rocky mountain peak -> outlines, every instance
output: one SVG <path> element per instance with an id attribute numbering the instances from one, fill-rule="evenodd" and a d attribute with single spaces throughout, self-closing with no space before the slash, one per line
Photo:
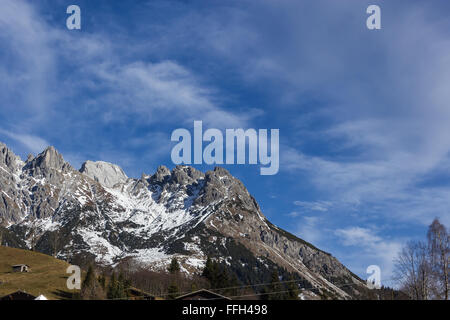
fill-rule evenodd
<path id="1" fill-rule="evenodd" d="M 26 163 L 31 162 L 34 158 L 35 157 L 31 154 L 28 154 L 27 158 Z"/>
<path id="2" fill-rule="evenodd" d="M 0 165 L 4 165 L 5 166 L 11 170 L 15 170 L 17 165 L 20 160 L 20 158 L 11 151 L 4 143 L 0 142 Z"/>
<path id="3" fill-rule="evenodd" d="M 157 170 L 154 175 L 152 175 L 150 179 L 152 183 L 163 183 L 169 179 L 171 175 L 171 171 L 165 166 L 162 165 L 158 167 Z"/>
<path id="4" fill-rule="evenodd" d="M 225 168 L 220 167 L 216 167 L 211 171 L 207 171 L 205 174 L 205 181 L 203 189 L 199 197 L 195 200 L 195 204 L 201 205 L 205 205 L 225 199 L 230 201 L 239 202 L 243 208 L 249 211 L 259 211 L 259 207 L 254 199 L 240 180 L 232 176 Z"/>
<path id="5" fill-rule="evenodd" d="M 50 146 L 41 153 L 34 158 L 27 162 L 25 170 L 31 170 L 33 174 L 44 174 L 51 170 L 60 170 L 64 171 L 72 167 L 65 161 L 63 157 L 53 146 Z"/>
<path id="6" fill-rule="evenodd" d="M 125 183 L 128 179 L 128 178 L 124 171 L 117 165 L 106 162 L 100 161 L 95 162 L 91 161 L 87 161 L 81 166 L 80 172 L 96 181 L 105 186 L 111 188 L 120 183 Z"/>
<path id="7" fill-rule="evenodd" d="M 199 179 L 203 179 L 205 175 L 204 173 L 192 167 L 179 165 L 173 169 L 171 173 L 171 177 L 170 181 L 173 183 L 183 185 L 187 185 L 198 182 Z"/>
<path id="8" fill-rule="evenodd" d="M 215 184 L 220 185 L 227 188 L 232 185 L 234 184 L 238 184 L 241 182 L 240 181 L 231 175 L 225 168 L 221 167 L 216 167 L 211 171 L 207 171 L 205 175 L 205 179 L 207 184 Z"/>

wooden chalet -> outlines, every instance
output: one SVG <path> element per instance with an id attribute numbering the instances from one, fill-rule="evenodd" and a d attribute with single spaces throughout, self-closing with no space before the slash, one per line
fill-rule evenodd
<path id="1" fill-rule="evenodd" d="M 31 270 L 29 266 L 25 264 L 16 264 L 18 265 L 13 265 L 12 268 L 13 272 L 29 272 Z"/>

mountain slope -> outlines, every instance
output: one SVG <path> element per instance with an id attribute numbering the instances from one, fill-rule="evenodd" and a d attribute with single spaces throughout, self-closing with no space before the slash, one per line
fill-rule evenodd
<path id="1" fill-rule="evenodd" d="M 44 254 L 20 249 L 0 246 L 0 297 L 19 290 L 25 290 L 29 293 L 37 296 L 41 294 L 45 295 L 48 299 L 59 299 L 70 296 L 75 291 L 69 292 L 66 286 L 66 279 L 68 275 L 66 271 L 69 264 L 65 262 Z M 30 266 L 30 272 L 26 273 L 17 273 L 11 272 L 11 266 L 16 264 L 26 264 Z"/>
<path id="2" fill-rule="evenodd" d="M 205 173 L 188 166 L 177 166 L 172 171 L 161 165 L 153 175 L 144 175 L 139 179 L 128 178 L 118 166 L 104 162 L 86 162 L 79 171 L 73 169 L 52 146 L 34 158 L 30 156 L 25 163 L 4 145 L 0 143 L 0 217 L 11 245 L 22 247 L 33 247 L 42 252 L 53 253 L 72 262 L 94 260 L 106 264 L 114 264 L 127 257 L 132 257 L 156 269 L 165 267 L 174 255 L 181 261 L 183 270 L 188 273 L 197 272 L 202 268 L 207 256 L 214 257 L 235 272 L 243 282 L 254 281 L 264 281 L 266 274 L 276 267 L 295 273 L 303 280 L 307 289 L 336 298 L 345 298 L 357 297 L 361 290 L 365 291 L 365 284 L 331 255 L 271 224 L 263 215 L 256 201 L 241 182 L 224 169 L 219 167 Z"/>

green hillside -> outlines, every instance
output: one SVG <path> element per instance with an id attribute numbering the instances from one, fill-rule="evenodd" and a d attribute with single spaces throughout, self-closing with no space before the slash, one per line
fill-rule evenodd
<path id="1" fill-rule="evenodd" d="M 69 264 L 64 261 L 56 259 L 48 255 L 27 250 L 0 246 L 0 297 L 18 290 L 22 290 L 27 292 L 36 296 L 40 294 L 44 295 L 49 299 L 65 299 L 70 298 L 72 290 L 68 290 L 66 286 L 67 277 L 66 270 Z M 11 266 L 17 264 L 27 264 L 31 270 L 27 273 L 22 273 L 12 272 Z"/>

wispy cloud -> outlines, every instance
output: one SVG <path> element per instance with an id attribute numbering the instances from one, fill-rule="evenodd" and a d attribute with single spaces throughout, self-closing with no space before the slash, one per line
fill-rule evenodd
<path id="1" fill-rule="evenodd" d="M 448 20 L 429 18 L 436 14 L 436 7 L 424 2 L 412 2 L 406 9 L 402 4 L 392 3 L 384 5 L 386 31 L 370 32 L 364 27 L 366 3 L 349 2 L 344 4 L 331 1 L 318 1 L 311 3 L 287 1 L 280 3 L 248 4 L 257 14 L 250 14 L 237 6 L 230 6 L 224 15 L 211 14 L 218 19 L 205 19 L 206 27 L 201 29 L 209 51 L 213 49 L 231 68 L 235 68 L 247 82 L 256 86 L 263 82 L 267 91 L 272 93 L 273 108 L 285 115 L 279 119 L 296 130 L 290 130 L 283 135 L 284 144 L 280 149 L 281 171 L 297 174 L 302 171 L 319 193 L 328 196 L 330 200 L 353 205 L 371 205 L 376 202 L 383 203 L 383 211 L 391 218 L 409 219 L 416 223 L 427 224 L 434 214 L 425 208 L 435 208 L 436 200 L 440 211 L 450 207 L 450 202 L 444 200 L 450 189 L 441 186 L 439 191 L 417 186 L 417 181 L 449 161 L 450 141 L 450 113 L 447 107 L 450 94 L 445 88 L 450 81 L 449 57 L 450 43 L 447 30 Z M 284 21 L 267 26 L 265 18 L 268 14 L 272 21 Z M 274 43 L 282 45 L 283 50 L 274 50 Z M 418 198 L 426 202 L 415 208 L 411 204 L 418 205 Z M 300 20 L 297 12 L 308 12 Z M 231 26 L 224 20 L 233 21 Z"/>
<path id="2" fill-rule="evenodd" d="M 241 116 L 228 112 L 221 108 L 219 102 L 214 100 L 221 95 L 212 88 L 202 84 L 190 71 L 174 61 L 164 61 L 153 63 L 146 63 L 139 61 L 131 64 L 117 66 L 106 64 L 99 67 L 92 65 L 89 75 L 85 75 L 86 78 L 93 77 L 98 80 L 106 91 L 101 100 L 96 100 L 95 104 L 99 107 L 106 104 L 115 108 L 115 116 L 119 118 L 121 114 L 132 113 L 140 114 L 147 124 L 163 121 L 167 123 L 178 123 L 182 125 L 192 124 L 201 115 L 202 120 L 210 125 L 218 127 L 243 127 L 248 116 Z"/>
<path id="3" fill-rule="evenodd" d="M 316 216 L 303 216 L 301 220 L 298 223 L 297 228 L 294 233 L 299 237 L 315 245 L 319 245 L 320 241 L 322 240 L 324 235 L 323 232 L 324 231 L 323 224 L 321 226 L 321 218 Z"/>
<path id="4" fill-rule="evenodd" d="M 357 249 L 357 254 L 347 255 L 354 265 L 359 265 L 359 273 L 365 273 L 365 268 L 373 264 L 380 266 L 382 279 L 386 284 L 392 286 L 395 284 L 392 278 L 392 275 L 394 267 L 394 259 L 402 248 L 403 241 L 399 240 L 386 240 L 384 239 L 371 229 L 357 226 L 341 229 L 337 229 L 335 232 L 336 237 L 341 241 L 344 246 L 349 246 Z"/>
<path id="5" fill-rule="evenodd" d="M 20 133 L 16 133 L 1 129 L 0 130 L 0 134 L 8 137 L 20 143 L 26 148 L 28 152 L 31 152 L 35 154 L 39 153 L 44 150 L 44 149 L 50 145 L 51 144 L 44 139 L 43 139 L 37 136 L 26 134 Z"/>
<path id="6" fill-rule="evenodd" d="M 338 229 L 335 233 L 338 237 L 342 239 L 343 243 L 348 246 L 355 245 L 372 246 L 372 245 L 381 241 L 381 238 L 375 235 L 371 230 L 367 228 L 357 227 L 352 227 L 345 229 Z"/>
<path id="7" fill-rule="evenodd" d="M 305 210 L 310 211 L 315 211 L 324 212 L 328 211 L 332 204 L 330 201 L 294 201 L 295 205 L 300 207 Z"/>
<path id="8" fill-rule="evenodd" d="M 4 62 L 0 67 L 0 98 L 2 102 L 0 113 L 4 130 L 11 132 L 33 132 L 70 152 L 75 147 L 81 154 L 112 154 L 111 149 L 123 148 L 131 141 L 147 136 L 151 137 L 152 162 L 157 163 L 170 156 L 170 136 L 161 132 L 169 132 L 178 127 L 191 127 L 194 120 L 203 120 L 207 126 L 223 128 L 248 127 L 249 122 L 257 112 L 238 112 L 227 105 L 230 101 L 220 89 L 209 83 L 207 79 L 177 60 L 157 57 L 149 58 L 150 52 L 144 48 L 129 48 L 127 41 L 100 27 L 96 32 L 71 32 L 62 28 L 56 28 L 44 19 L 36 4 L 21 0 L 4 0 L 0 13 L 0 26 L 4 32 L 0 36 L 0 56 Z M 33 147 L 34 152 L 43 145 L 42 141 Z M 113 135 L 107 133 L 113 126 L 117 132 Z M 165 139 L 158 143 L 154 137 Z M 139 154 L 135 162 L 143 158 Z M 26 142 L 22 134 L 22 142 Z"/>

